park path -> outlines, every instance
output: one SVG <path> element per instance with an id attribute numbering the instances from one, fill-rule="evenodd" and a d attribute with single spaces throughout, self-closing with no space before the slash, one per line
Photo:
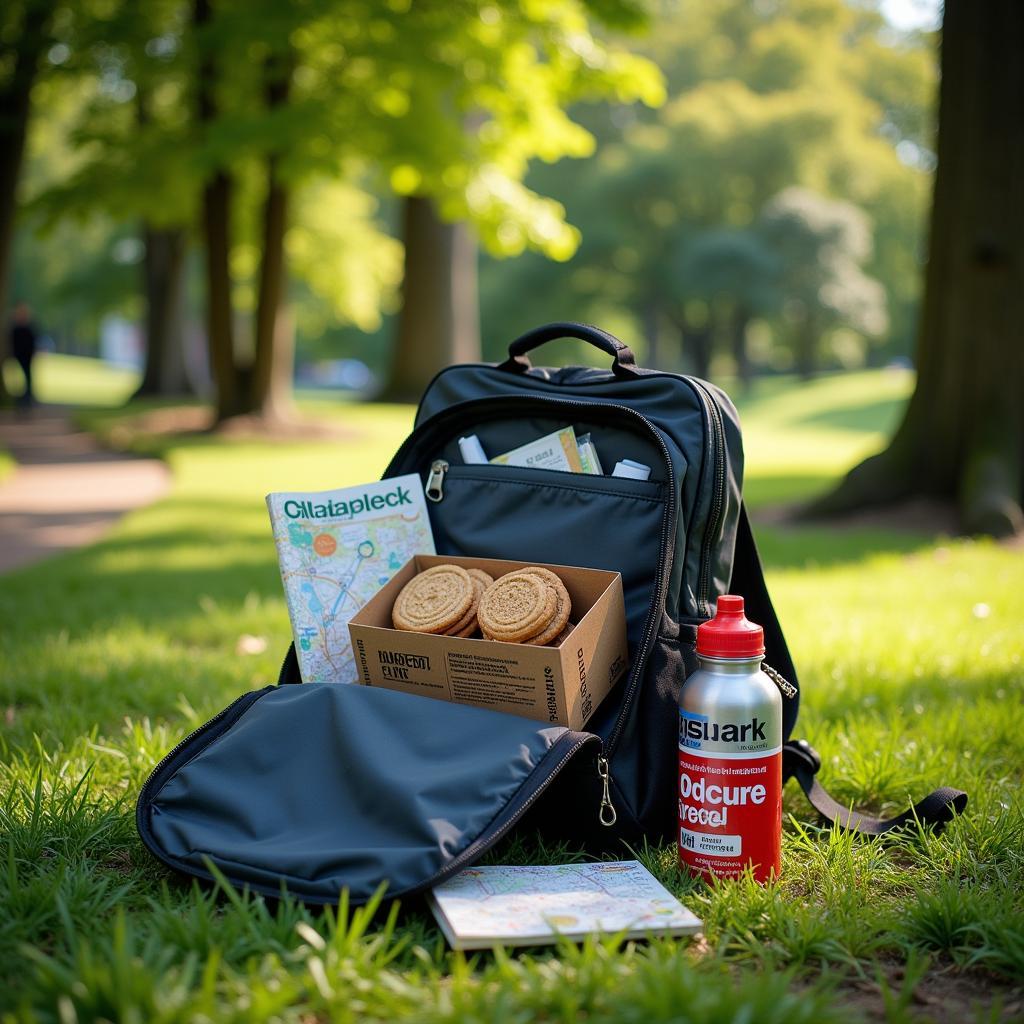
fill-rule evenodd
<path id="1" fill-rule="evenodd" d="M 90 434 L 74 427 L 66 408 L 55 406 L 38 406 L 24 419 L 9 411 L 0 412 L 0 445 L 11 453 L 18 465 L 0 484 L 0 575 L 64 551 L 97 541 L 127 512 L 155 501 L 168 490 L 171 475 L 160 460 L 136 458 L 102 450 Z"/>

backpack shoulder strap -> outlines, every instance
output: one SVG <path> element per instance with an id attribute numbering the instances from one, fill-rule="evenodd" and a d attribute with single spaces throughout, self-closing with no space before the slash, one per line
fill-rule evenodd
<path id="1" fill-rule="evenodd" d="M 783 700 L 783 737 L 788 740 L 796 721 L 799 708 L 799 680 L 780 624 L 767 589 L 762 565 L 745 506 L 741 501 L 738 523 L 730 591 L 744 597 L 747 617 L 763 627 L 766 651 L 765 662 L 793 686 L 796 694 Z"/>
<path id="2" fill-rule="evenodd" d="M 841 804 L 831 796 L 817 780 L 816 775 L 821 763 L 819 755 L 804 739 L 785 743 L 783 749 L 783 783 L 791 777 L 796 779 L 809 802 L 829 823 L 838 824 L 841 828 L 872 836 L 876 836 L 918 824 L 939 829 L 967 808 L 968 796 L 965 792 L 949 787 L 941 787 L 931 792 L 905 812 L 890 818 L 877 818 L 863 814 Z"/>
<path id="3" fill-rule="evenodd" d="M 968 801 L 968 794 L 950 787 L 942 787 L 930 793 L 904 813 L 890 818 L 877 818 L 862 814 L 844 806 L 834 799 L 816 779 L 821 763 L 819 755 L 805 740 L 788 740 L 783 746 L 783 782 L 794 777 L 812 806 L 830 823 L 836 823 L 845 829 L 869 835 L 879 835 L 918 823 L 939 828 L 965 809 Z M 783 736 L 789 738 L 796 720 L 799 703 L 798 677 L 779 622 L 767 590 L 762 566 L 753 536 L 745 506 L 741 504 L 738 525 L 731 590 L 744 596 L 749 618 L 763 626 L 765 634 L 766 662 L 792 684 L 796 692 L 793 697 L 784 699 Z"/>

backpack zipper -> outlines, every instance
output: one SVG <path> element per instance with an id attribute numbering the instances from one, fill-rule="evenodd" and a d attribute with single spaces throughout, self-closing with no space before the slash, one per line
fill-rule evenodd
<path id="1" fill-rule="evenodd" d="M 428 500 L 437 503 L 441 502 L 443 498 L 443 486 L 445 475 L 450 467 L 447 461 L 438 459 L 432 463 L 425 487 L 425 495 Z"/>
<path id="2" fill-rule="evenodd" d="M 584 410 L 591 415 L 600 414 L 600 410 L 612 410 L 638 422 L 655 441 L 661 450 L 668 474 L 667 491 L 660 541 L 660 554 L 654 588 L 654 599 L 646 622 L 640 647 L 632 668 L 620 711 L 607 743 L 607 755 L 612 756 L 622 732 L 656 632 L 658 609 L 664 605 L 668 580 L 665 562 L 669 538 L 676 522 L 676 492 L 674 468 L 669 450 L 660 430 L 646 417 L 630 407 L 607 401 L 584 401 L 537 395 L 511 396 L 494 399 L 477 399 L 457 404 L 439 413 L 415 429 L 398 450 L 383 474 L 384 479 L 403 471 L 402 465 L 414 448 L 422 442 L 419 431 L 436 432 L 448 419 L 465 417 L 477 403 L 486 404 L 489 413 L 504 406 L 520 404 L 524 401 L 546 403 L 553 406 Z M 431 477 L 435 476 L 433 466 L 438 466 L 438 476 L 435 480 L 439 496 L 431 500 L 439 501 L 443 495 L 443 477 L 449 466 L 443 459 L 432 462 Z"/>

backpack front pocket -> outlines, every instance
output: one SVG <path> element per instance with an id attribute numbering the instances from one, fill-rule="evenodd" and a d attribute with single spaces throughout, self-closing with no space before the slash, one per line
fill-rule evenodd
<path id="1" fill-rule="evenodd" d="M 511 559 L 610 570 L 622 573 L 630 649 L 636 651 L 652 601 L 660 549 L 661 525 L 665 510 L 664 486 L 659 483 L 494 465 L 450 466 L 441 485 L 440 499 L 427 504 L 438 554 Z"/>

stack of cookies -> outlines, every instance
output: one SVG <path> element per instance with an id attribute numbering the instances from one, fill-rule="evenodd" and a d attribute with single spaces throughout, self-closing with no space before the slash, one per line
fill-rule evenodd
<path id="1" fill-rule="evenodd" d="M 572 627 L 569 621 L 571 601 L 566 587 L 556 573 L 541 567 L 528 567 L 511 572 L 495 580 L 482 570 L 468 569 L 452 564 L 442 564 L 421 572 L 406 584 L 395 601 L 392 618 L 395 629 L 464 637 L 476 636 L 508 643 L 526 643 L 534 645 L 558 644 Z"/>
<path id="2" fill-rule="evenodd" d="M 494 582 L 493 577 L 479 569 L 466 569 L 453 564 L 441 564 L 419 573 L 403 588 L 394 604 L 392 618 L 395 628 L 402 630 L 471 638 L 478 631 L 477 610 L 486 589 Z"/>

